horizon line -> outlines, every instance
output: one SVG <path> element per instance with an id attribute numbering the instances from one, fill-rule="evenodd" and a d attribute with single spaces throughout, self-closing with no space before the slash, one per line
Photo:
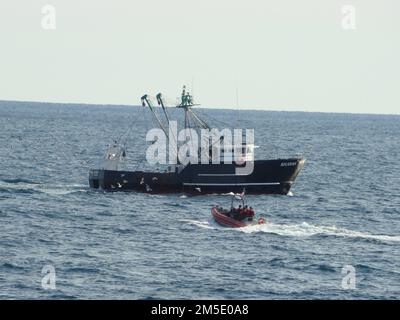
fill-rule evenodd
<path id="1" fill-rule="evenodd" d="M 285 112 L 311 113 L 334 114 L 339 114 L 362 115 L 366 115 L 389 116 L 400 116 L 400 113 L 374 113 L 352 112 L 328 111 L 319 111 L 297 110 L 287 110 L 267 109 L 260 107 L 254 107 L 246 108 L 226 106 L 209 106 L 199 105 L 198 108 L 203 109 L 213 109 L 218 110 L 218 109 L 238 111 L 246 111 Z M 141 104 L 127 104 L 107 103 L 67 102 L 52 102 L 48 101 L 26 100 L 1 100 L 0 98 L 0 103 L 6 102 L 23 103 L 48 104 L 58 104 L 73 105 L 96 106 L 108 106 L 115 107 L 119 106 L 134 107 L 141 107 Z"/>

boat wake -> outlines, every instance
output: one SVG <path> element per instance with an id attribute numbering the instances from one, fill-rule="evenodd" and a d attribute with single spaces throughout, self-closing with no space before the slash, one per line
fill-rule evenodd
<path id="1" fill-rule="evenodd" d="M 251 226 L 245 228 L 241 228 L 241 231 L 247 233 L 258 232 L 262 232 L 273 233 L 285 236 L 310 237 L 316 235 L 322 235 L 342 237 L 355 238 L 371 239 L 383 241 L 391 241 L 400 242 L 400 236 L 386 235 L 377 235 L 356 231 L 351 230 L 334 226 L 317 226 L 309 224 L 305 222 L 300 224 L 288 225 L 269 223 L 263 225 L 259 225 Z"/>
<path id="2" fill-rule="evenodd" d="M 33 191 L 37 188 L 40 187 L 40 183 L 35 182 L 27 180 L 17 179 L 11 179 L 9 180 L 0 180 L 0 191 L 17 191 L 15 192 L 22 191 L 20 192 L 29 191 Z"/>
<path id="3" fill-rule="evenodd" d="M 218 229 L 219 227 L 217 224 L 213 223 L 213 221 L 212 220 L 208 221 L 203 221 L 191 220 L 185 219 L 187 220 L 180 220 L 180 221 L 203 228 L 208 229 Z M 221 226 L 221 229 L 225 229 L 227 228 L 222 228 Z"/>
<path id="4" fill-rule="evenodd" d="M 88 191 L 87 186 L 85 185 L 74 184 L 72 185 L 59 185 L 51 186 L 48 188 L 42 188 L 38 189 L 39 191 L 47 194 L 56 196 L 61 195 L 66 195 L 78 192 L 84 192 Z"/>
<path id="5" fill-rule="evenodd" d="M 64 195 L 73 193 L 78 192 L 87 191 L 87 186 L 82 184 L 61 185 L 57 184 L 54 185 L 44 184 L 37 182 L 27 180 L 17 179 L 11 180 L 0 180 L 0 191 L 15 193 L 36 193 L 36 192 L 49 194 L 50 195 Z"/>
<path id="6" fill-rule="evenodd" d="M 228 228 L 220 226 L 211 219 L 209 221 L 181 220 L 185 222 L 202 228 L 235 231 L 247 233 L 255 233 L 262 232 L 284 236 L 295 237 L 309 237 L 319 235 L 353 238 L 371 239 L 386 242 L 400 242 L 400 236 L 388 235 L 377 235 L 341 228 L 334 226 L 317 226 L 309 224 L 305 222 L 298 224 L 289 225 L 285 224 L 276 224 L 267 222 L 266 224 L 249 226 L 241 228 Z"/>

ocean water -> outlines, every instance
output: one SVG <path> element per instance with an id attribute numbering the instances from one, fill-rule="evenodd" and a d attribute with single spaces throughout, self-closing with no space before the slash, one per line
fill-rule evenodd
<path id="1" fill-rule="evenodd" d="M 244 299 L 399 299 L 400 292 L 400 116 L 394 116 L 217 110 L 199 109 L 200 113 L 214 126 L 255 128 L 257 158 L 272 158 L 303 154 L 308 160 L 288 196 L 267 195 L 247 196 L 247 200 L 267 221 L 267 225 L 235 229 L 221 228 L 212 221 L 209 210 L 213 204 L 230 205 L 230 195 L 187 196 L 183 194 L 157 195 L 138 193 L 111 193 L 90 190 L 88 186 L 88 169 L 97 165 L 107 145 L 131 128 L 127 137 L 127 167 L 144 166 L 144 132 L 154 124 L 145 109 L 137 107 L 0 102 L 0 298 L 7 299 L 155 299 L 159 298 L 195 299 L 199 298 Z M 51 289 L 42 286 L 42 268 L 47 265 L 54 266 L 56 277 L 55 287 Z M 344 266 L 353 266 L 355 288 L 344 285 Z"/>

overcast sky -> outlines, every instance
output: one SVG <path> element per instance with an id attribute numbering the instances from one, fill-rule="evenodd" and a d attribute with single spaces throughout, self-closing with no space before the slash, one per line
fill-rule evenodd
<path id="1" fill-rule="evenodd" d="M 396 0 L 301 0 L 194 0 L 0 0 L 0 100 L 17 100 L 111 104 L 139 104 L 141 95 L 145 93 L 155 94 L 161 91 L 164 95 L 174 98 L 179 95 L 183 83 L 193 87 L 196 101 L 207 107 L 237 107 L 236 89 L 239 107 L 272 110 L 285 110 L 372 113 L 400 113 L 400 1 Z M 52 23 L 41 9 L 46 5 L 52 5 L 56 11 L 55 29 L 44 29 Z M 348 9 L 343 9 L 344 4 L 355 7 L 355 21 Z"/>

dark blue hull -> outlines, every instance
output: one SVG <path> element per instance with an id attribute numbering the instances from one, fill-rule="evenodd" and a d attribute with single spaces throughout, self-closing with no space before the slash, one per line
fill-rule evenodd
<path id="1" fill-rule="evenodd" d="M 254 161 L 254 168 L 251 174 L 245 175 L 237 174 L 237 169 L 241 167 L 234 164 L 191 164 L 187 166 L 179 172 L 167 172 L 123 171 L 100 170 L 94 169 L 90 170 L 89 181 L 91 187 L 111 191 L 136 191 L 152 193 L 182 193 L 199 194 L 241 192 L 246 188 L 246 194 L 287 194 L 298 174 L 304 165 L 304 158 L 289 158 L 291 159 L 259 160 Z"/>

